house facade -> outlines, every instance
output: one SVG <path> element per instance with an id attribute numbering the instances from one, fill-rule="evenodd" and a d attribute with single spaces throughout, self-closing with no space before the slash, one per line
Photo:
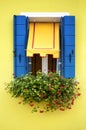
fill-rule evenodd
<path id="1" fill-rule="evenodd" d="M 79 0 L 78 2 L 74 0 L 71 1 L 67 0 L 53 0 L 55 1 L 44 0 L 40 2 L 39 0 L 27 1 L 29 0 L 15 1 L 11 1 L 9 0 L 7 1 L 4 0 L 0 2 L 1 7 L 0 8 L 1 19 L 0 22 L 0 62 L 0 114 L 0 129 L 3 130 L 27 130 L 29 129 L 34 130 L 36 129 L 41 130 L 39 129 L 45 130 L 49 129 L 50 130 L 58 130 L 56 129 L 62 130 L 66 129 L 67 130 L 85 130 L 86 128 L 86 109 L 85 111 L 86 105 L 85 103 L 86 99 L 86 87 L 85 83 L 86 79 L 85 73 L 86 75 L 86 64 L 85 60 L 86 54 L 86 45 L 85 41 L 86 29 L 85 30 L 86 17 L 85 12 L 86 8 L 86 4 L 85 0 Z M 63 111 L 65 112 L 59 111 L 52 112 L 46 113 L 31 113 L 31 108 L 27 105 L 20 104 L 18 103 L 22 100 L 20 99 L 14 99 L 6 92 L 5 88 L 5 84 L 11 80 L 13 79 L 14 67 L 13 46 L 13 36 L 14 38 L 13 31 L 13 16 L 16 15 L 20 15 L 21 12 L 67 12 L 71 15 L 75 16 L 76 20 L 75 23 L 75 51 L 75 75 L 76 79 L 78 79 L 80 83 L 79 87 L 81 88 L 81 96 L 76 100 L 74 105 L 71 110 Z"/>

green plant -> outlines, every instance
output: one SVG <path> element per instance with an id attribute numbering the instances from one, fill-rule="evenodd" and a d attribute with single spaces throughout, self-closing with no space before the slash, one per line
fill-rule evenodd
<path id="1" fill-rule="evenodd" d="M 32 111 L 34 111 L 35 112 L 39 110 L 42 114 L 45 111 L 52 111 L 58 109 L 62 110 L 63 112 L 66 109 L 71 109 L 71 107 L 74 103 L 75 99 L 79 96 L 80 96 L 78 84 L 78 82 L 74 80 L 76 79 L 68 79 L 61 77 L 59 73 L 57 71 L 56 73 L 50 72 L 47 74 L 46 74 L 42 72 L 37 72 L 36 76 L 32 75 L 32 73 L 27 74 L 23 76 L 15 78 L 9 83 L 7 87 L 8 91 L 12 94 L 13 97 L 22 97 L 22 101 L 25 103 L 30 103 L 28 104 L 32 107 Z M 41 110 L 40 105 L 41 101 L 42 102 L 44 103 L 44 106 Z"/>

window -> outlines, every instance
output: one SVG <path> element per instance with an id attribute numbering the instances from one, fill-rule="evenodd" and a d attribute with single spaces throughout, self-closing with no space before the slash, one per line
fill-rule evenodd
<path id="1" fill-rule="evenodd" d="M 75 76 L 75 17 L 73 16 L 65 16 L 61 18 L 60 19 L 60 33 L 61 31 L 60 40 L 60 59 L 61 63 L 60 67 L 61 75 L 65 77 L 66 78 L 71 78 Z M 31 70 L 31 59 L 26 56 L 26 52 L 28 39 L 28 33 L 29 31 L 29 36 L 31 39 L 29 30 L 28 25 L 28 23 L 30 23 L 27 17 L 25 16 L 14 16 L 14 53 L 14 70 L 15 76 L 20 76 L 27 73 Z M 55 69 L 59 68 L 55 62 L 58 63 L 58 60 L 54 60 L 53 62 L 51 54 L 52 55 L 55 56 L 52 50 L 55 52 L 55 49 L 51 49 L 50 52 L 52 52 L 52 54 L 48 52 L 50 51 L 46 49 L 43 49 L 46 51 L 44 51 L 40 49 L 34 50 L 34 48 L 31 48 L 31 55 L 33 56 L 32 61 L 32 65 L 33 67 L 35 63 L 33 59 L 37 60 L 37 58 L 39 59 L 41 64 L 42 64 L 42 60 L 38 54 L 44 55 L 48 55 L 48 64 L 49 64 L 48 68 L 55 68 Z M 56 58 L 59 53 L 58 54 L 58 50 L 56 50 Z M 37 48 L 39 48 L 39 45 L 42 45 L 38 43 Z M 36 36 L 36 42 L 37 40 L 39 41 Z M 32 71 L 37 71 L 33 69 Z M 28 63 L 28 59 L 29 61 L 29 66 Z M 39 51 L 36 53 L 34 52 Z M 54 37 L 57 38 L 57 36 Z M 51 62 L 51 60 L 52 61 L 52 65 Z M 50 67 L 53 66 L 55 67 Z M 34 45 L 36 45 L 35 43 Z M 39 68 L 41 68 L 40 66 Z M 37 33 L 36 34 L 37 36 Z M 43 53 L 44 52 L 46 53 Z M 53 65 L 54 64 L 56 65 Z"/>
<path id="2" fill-rule="evenodd" d="M 28 44 L 27 49 L 27 56 L 32 57 L 33 57 L 31 61 L 32 61 L 32 66 L 33 66 L 35 67 L 31 67 L 31 71 L 36 73 L 39 69 L 40 70 L 43 72 L 48 73 L 48 69 L 49 70 L 53 71 L 54 69 L 56 72 L 56 65 L 53 64 L 56 64 L 56 58 L 59 58 L 59 53 L 60 55 L 59 50 L 59 23 L 51 23 L 53 22 L 49 23 L 50 22 L 46 23 L 47 22 L 43 23 L 40 23 L 36 22 L 34 23 L 30 23 L 29 26 Z M 53 67 L 54 65 L 55 67 Z M 33 68 L 35 69 L 32 69 Z"/>

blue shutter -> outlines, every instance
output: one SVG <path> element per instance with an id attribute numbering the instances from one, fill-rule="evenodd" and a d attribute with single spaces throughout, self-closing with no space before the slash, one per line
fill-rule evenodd
<path id="1" fill-rule="evenodd" d="M 27 44 L 28 30 L 28 18 L 24 16 L 14 16 L 14 73 L 15 77 L 18 77 L 23 75 L 27 73 L 28 73 L 29 70 L 28 65 L 28 58 L 26 56 L 26 48 Z"/>
<path id="2" fill-rule="evenodd" d="M 66 78 L 74 78 L 75 76 L 75 16 L 64 16 L 61 20 L 61 75 Z"/>

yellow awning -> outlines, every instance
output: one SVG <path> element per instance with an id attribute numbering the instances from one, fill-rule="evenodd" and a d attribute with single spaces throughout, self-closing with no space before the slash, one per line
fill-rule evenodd
<path id="1" fill-rule="evenodd" d="M 26 53 L 27 51 L 27 56 L 32 57 L 34 53 L 35 54 L 40 54 L 40 56 L 44 57 L 48 54 L 52 54 L 53 56 L 53 58 L 59 58 L 59 23 L 30 23 L 29 28 L 29 33 L 28 44 L 27 49 Z"/>

